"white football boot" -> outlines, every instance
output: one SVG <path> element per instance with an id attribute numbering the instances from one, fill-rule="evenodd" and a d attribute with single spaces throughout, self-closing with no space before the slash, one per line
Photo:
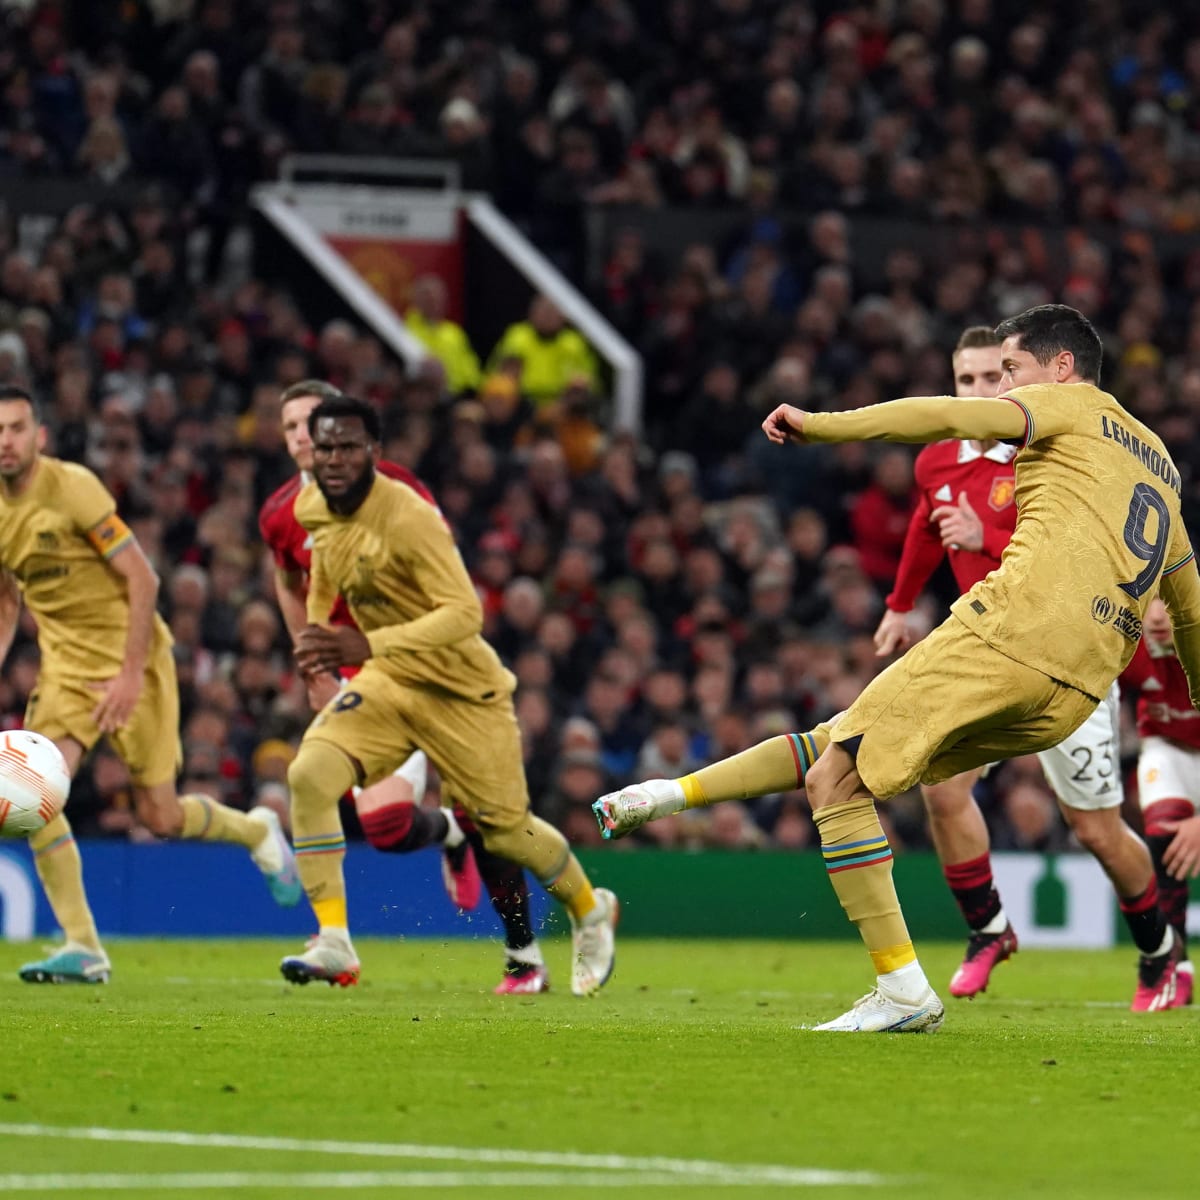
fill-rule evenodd
<path id="1" fill-rule="evenodd" d="M 276 812 L 267 806 L 255 806 L 247 815 L 257 823 L 266 826 L 266 836 L 250 852 L 252 860 L 263 874 L 274 901 L 282 907 L 294 907 L 303 895 L 293 851 Z"/>
<path id="2" fill-rule="evenodd" d="M 615 961 L 615 929 L 619 915 L 619 903 L 614 893 L 609 889 L 595 888 L 596 907 L 580 922 L 571 917 L 573 959 L 571 985 L 572 993 L 577 996 L 592 996 L 610 979 Z"/>
<path id="3" fill-rule="evenodd" d="M 591 806 L 604 839 L 616 839 L 622 837 L 647 823 L 682 811 L 685 806 L 685 798 L 681 787 L 675 780 L 654 779 L 638 784 L 634 784 L 599 798 Z"/>
<path id="4" fill-rule="evenodd" d="M 360 965 L 348 935 L 343 931 L 326 929 L 310 940 L 304 954 L 285 957 L 280 964 L 281 974 L 290 982 L 303 985 L 316 981 L 327 982 L 332 986 L 349 987 L 359 982 Z"/>
<path id="5" fill-rule="evenodd" d="M 944 1005 L 930 987 L 916 1004 L 908 1003 L 886 994 L 882 986 L 878 986 L 859 1000 L 848 1012 L 833 1020 L 813 1027 L 814 1031 L 845 1032 L 875 1032 L 896 1033 L 935 1032 L 942 1024 L 944 1017 Z"/>

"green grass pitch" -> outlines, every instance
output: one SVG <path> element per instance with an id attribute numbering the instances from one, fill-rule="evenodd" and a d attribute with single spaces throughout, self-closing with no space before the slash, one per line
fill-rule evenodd
<path id="1" fill-rule="evenodd" d="M 0 944 L 0 1194 L 284 1197 L 353 1190 L 361 1196 L 519 1194 L 587 1195 L 620 1190 L 631 1196 L 837 1196 L 1161 1198 L 1194 1194 L 1200 1163 L 1200 1109 L 1194 1084 L 1200 1064 L 1200 1021 L 1192 1010 L 1137 1017 L 1125 1010 L 1133 985 L 1131 952 L 1024 952 L 998 970 L 988 997 L 950 1004 L 945 1027 L 935 1036 L 816 1035 L 796 1027 L 837 1015 L 867 987 L 869 964 L 856 943 L 625 940 L 619 947 L 617 975 L 598 999 L 578 1000 L 569 995 L 566 940 L 546 942 L 555 991 L 541 997 L 494 998 L 499 950 L 487 942 L 363 942 L 364 980 L 357 989 L 289 988 L 276 977 L 277 959 L 295 946 L 269 942 L 134 942 L 114 944 L 115 979 L 107 988 L 33 988 L 12 974 L 31 948 Z M 943 992 L 961 946 L 925 944 L 921 957 Z"/>

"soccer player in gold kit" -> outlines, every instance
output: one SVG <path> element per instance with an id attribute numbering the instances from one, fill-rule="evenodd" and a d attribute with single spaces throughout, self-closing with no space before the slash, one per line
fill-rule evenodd
<path id="1" fill-rule="evenodd" d="M 275 814 L 265 807 L 243 814 L 202 795 L 176 796 L 175 781 L 180 765 L 179 700 L 169 631 L 155 610 L 159 579 L 101 482 L 87 468 L 41 454 L 46 438 L 32 394 L 17 386 L 3 386 L 0 397 L 0 660 L 13 644 L 22 600 L 36 619 L 41 660 L 37 686 L 29 698 L 25 725 L 55 741 L 73 776 L 84 756 L 105 736 L 129 769 L 137 815 L 152 832 L 164 837 L 231 842 L 247 847 L 280 904 L 297 904 L 300 892 L 294 861 Z M 67 942 L 59 952 L 19 969 L 25 982 L 106 982 L 111 972 L 84 892 L 80 856 L 66 817 L 60 815 L 29 839 L 38 873 Z"/>
<path id="2" fill-rule="evenodd" d="M 1134 654 L 1147 608 L 1159 589 L 1167 604 L 1193 705 L 1200 708 L 1200 578 L 1180 512 L 1181 478 L 1159 438 L 1098 387 L 1102 353 L 1099 337 L 1083 315 L 1066 306 L 1045 304 L 1006 320 L 998 328 L 1004 374 L 1000 396 L 911 398 L 841 413 L 810 413 L 781 404 L 762 425 L 770 441 L 832 442 L 875 439 L 921 443 L 950 437 L 1015 442 L 1017 524 L 999 567 L 958 599 L 945 622 L 875 679 L 833 726 L 771 740 L 678 781 L 655 781 L 596 801 L 597 814 L 609 829 L 623 830 L 672 809 L 806 786 L 832 884 L 847 914 L 858 928 L 876 969 L 876 987 L 848 1012 L 818 1029 L 852 1032 L 933 1032 L 945 1015 L 917 960 L 892 881 L 891 851 L 876 814 L 876 801 L 1002 759 L 1044 750 L 1060 742 L 1086 719 Z M 1168 970 L 1175 972 L 1183 946 L 1176 942 Z"/>
<path id="3" fill-rule="evenodd" d="M 291 982 L 327 981 L 345 986 L 356 982 L 360 967 L 349 936 L 343 866 L 345 842 L 336 805 L 348 788 L 381 780 L 419 746 L 438 769 L 449 796 L 466 810 L 491 852 L 527 868 L 569 911 L 573 932 L 572 992 L 592 995 L 612 974 L 617 901 L 607 889 L 594 889 L 561 833 L 531 813 L 513 704 L 514 678 L 481 635 L 482 610 L 449 528 L 438 510 L 407 486 L 376 473 L 380 436 L 379 417 L 370 405 L 346 396 L 324 399 L 309 415 L 315 480 L 296 499 L 295 516 L 312 535 L 312 565 L 307 605 L 309 624 L 296 639 L 299 666 L 308 674 L 364 664 L 349 686 L 332 699 L 309 727 L 288 773 L 298 870 L 320 928 L 306 952 L 283 959 L 280 970 Z M 327 618 L 340 592 L 357 626 L 329 626 Z"/>

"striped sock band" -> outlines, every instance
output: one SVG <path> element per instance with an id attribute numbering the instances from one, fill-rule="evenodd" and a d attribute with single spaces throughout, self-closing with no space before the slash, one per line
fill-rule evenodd
<path id="1" fill-rule="evenodd" d="M 904 967 L 915 957 L 892 879 L 892 852 L 878 819 L 874 799 L 866 792 L 855 795 L 850 801 L 814 809 L 814 818 L 822 839 L 822 851 L 830 881 L 847 915 L 857 927 L 879 975 Z"/>
<path id="2" fill-rule="evenodd" d="M 537 875 L 538 881 L 545 889 L 552 888 L 560 879 L 571 863 L 572 855 L 569 844 L 564 844 L 561 857 L 545 875 Z"/>
<path id="3" fill-rule="evenodd" d="M 207 834 L 211 826 L 213 818 L 213 803 L 210 797 L 202 795 L 197 795 L 196 798 L 203 808 L 204 814 L 204 821 L 202 827 L 194 836 L 201 839 Z"/>
<path id="4" fill-rule="evenodd" d="M 797 787 L 803 787 L 806 772 L 816 761 L 819 756 L 819 751 L 815 738 L 811 732 L 787 735 L 789 744 L 795 761 L 796 769 Z"/>
<path id="5" fill-rule="evenodd" d="M 892 860 L 892 853 L 886 836 L 882 835 L 859 841 L 822 847 L 822 851 L 828 874 L 833 875 L 846 871 L 868 866 L 887 863 Z"/>
<path id="6" fill-rule="evenodd" d="M 344 834 L 338 832 L 294 838 L 294 851 L 296 856 L 319 855 L 345 852 L 346 844 Z"/>
<path id="7" fill-rule="evenodd" d="M 35 857 L 44 857 L 49 855 L 69 844 L 73 844 L 75 840 L 72 832 L 67 832 L 43 847 L 34 850 Z"/>

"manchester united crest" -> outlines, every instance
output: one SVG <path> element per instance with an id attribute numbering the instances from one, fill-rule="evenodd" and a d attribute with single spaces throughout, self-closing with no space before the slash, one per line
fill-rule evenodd
<path id="1" fill-rule="evenodd" d="M 1015 492 L 1015 477 L 1010 476 L 997 476 L 993 480 L 988 499 L 989 507 L 995 511 L 1002 511 L 1013 503 Z"/>

